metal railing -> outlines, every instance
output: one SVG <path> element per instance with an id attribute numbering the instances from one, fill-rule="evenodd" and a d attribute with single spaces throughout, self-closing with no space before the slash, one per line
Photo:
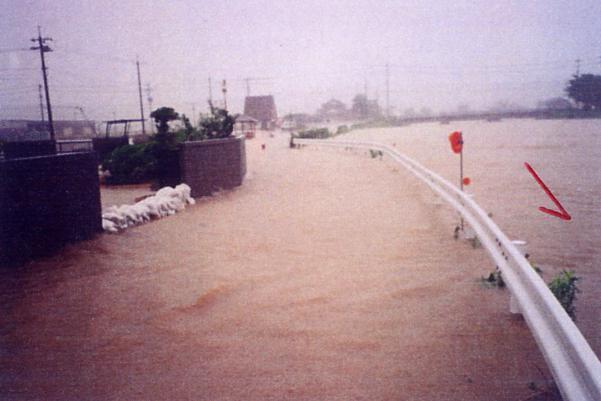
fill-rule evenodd
<path id="1" fill-rule="evenodd" d="M 71 140 L 56 140 L 57 153 L 63 153 L 89 151 L 93 151 L 93 144 L 91 139 L 75 139 Z"/>
<path id="2" fill-rule="evenodd" d="M 386 145 L 374 142 L 302 139 L 294 138 L 294 144 L 366 149 L 380 151 L 402 165 L 421 180 L 456 210 L 472 228 L 483 246 L 503 274 L 503 278 L 527 323 L 554 377 L 556 383 L 564 399 L 576 401 L 593 400 L 601 401 L 601 363 L 577 327 L 542 279 L 534 270 L 524 256 L 477 203 L 446 180 L 405 155 Z"/>

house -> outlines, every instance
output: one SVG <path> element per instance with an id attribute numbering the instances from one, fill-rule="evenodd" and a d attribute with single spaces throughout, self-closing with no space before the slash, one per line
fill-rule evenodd
<path id="1" fill-rule="evenodd" d="M 309 124 L 314 123 L 321 121 L 320 117 L 316 117 L 305 113 L 291 113 L 283 117 L 283 121 L 281 126 L 283 130 L 290 131 L 298 130 L 306 128 Z"/>
<path id="2" fill-rule="evenodd" d="M 277 115 L 275 104 L 273 96 L 269 95 L 267 96 L 248 96 L 245 98 L 244 115 L 251 117 L 257 120 L 260 125 L 260 129 L 271 130 L 276 127 Z"/>
<path id="3" fill-rule="evenodd" d="M 240 115 L 236 117 L 234 129 L 237 135 L 243 135 L 249 139 L 255 137 L 256 126 L 258 122 L 256 119 L 246 115 Z"/>
<path id="4" fill-rule="evenodd" d="M 330 99 L 329 101 L 321 105 L 320 109 L 318 109 L 317 114 L 321 117 L 326 120 L 343 120 L 349 118 L 349 112 L 344 103 L 336 99 Z"/>

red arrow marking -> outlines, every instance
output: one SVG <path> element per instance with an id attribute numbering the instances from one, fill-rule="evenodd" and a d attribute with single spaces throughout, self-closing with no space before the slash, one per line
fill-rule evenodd
<path id="1" fill-rule="evenodd" d="M 559 208 L 560 212 L 553 210 L 540 206 L 539 210 L 545 213 L 555 216 L 564 220 L 571 220 L 571 216 L 570 216 L 550 190 L 544 183 L 534 170 L 529 164 L 530 163 L 525 162 L 524 164 L 526 168 L 557 207 Z"/>

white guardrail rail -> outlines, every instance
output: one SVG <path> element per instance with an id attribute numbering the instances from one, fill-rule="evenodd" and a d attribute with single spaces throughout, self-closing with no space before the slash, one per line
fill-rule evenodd
<path id="1" fill-rule="evenodd" d="M 541 278 L 522 254 L 479 205 L 468 196 L 443 178 L 387 145 L 373 142 L 305 139 L 293 138 L 294 144 L 379 150 L 406 168 L 426 184 L 436 193 L 450 204 L 465 220 L 475 232 L 481 243 L 500 270 L 507 285 L 530 329 L 554 377 L 556 383 L 564 399 L 572 401 L 601 400 L 601 363 L 577 327 Z"/>

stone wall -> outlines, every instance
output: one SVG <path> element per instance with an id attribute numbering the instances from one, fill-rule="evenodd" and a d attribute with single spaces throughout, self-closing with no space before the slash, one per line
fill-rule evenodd
<path id="1" fill-rule="evenodd" d="M 0 264 L 17 264 L 31 258 L 50 254 L 68 242 L 87 239 L 102 231 L 100 193 L 96 152 L 73 153 L 7 160 L 0 161 Z"/>
<path id="2" fill-rule="evenodd" d="M 200 141 L 186 142 L 181 145 L 180 161 L 181 181 L 191 186 L 193 198 L 208 195 L 220 189 L 229 189 L 241 185 L 246 172 L 246 164 L 245 141 L 244 137 L 229 137 L 231 138 Z"/>

